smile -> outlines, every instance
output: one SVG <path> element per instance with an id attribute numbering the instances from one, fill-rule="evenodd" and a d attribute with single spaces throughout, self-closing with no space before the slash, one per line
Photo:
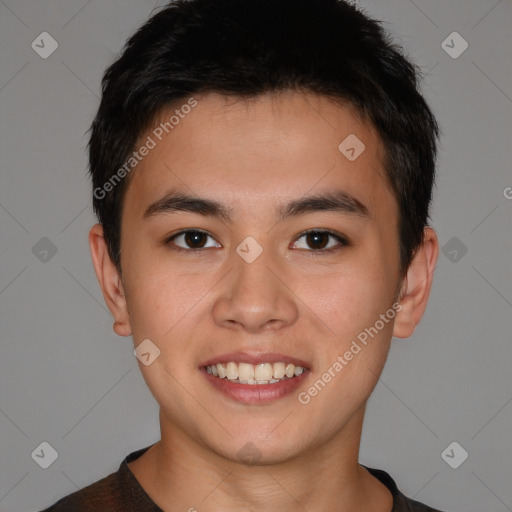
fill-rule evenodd
<path id="1" fill-rule="evenodd" d="M 261 405 L 280 400 L 294 393 L 310 375 L 311 370 L 304 366 L 299 366 L 281 361 L 270 363 L 263 362 L 256 364 L 230 361 L 221 363 L 214 363 L 200 367 L 201 372 L 214 390 L 233 401 L 250 405 Z"/>
<path id="2" fill-rule="evenodd" d="M 249 363 L 226 362 L 228 363 L 220 363 L 206 366 L 205 369 L 208 374 L 221 379 L 226 379 L 232 382 L 242 384 L 257 385 L 274 384 L 300 376 L 306 369 L 300 366 L 296 366 L 291 363 L 280 362 L 270 363 L 263 363 L 254 365 Z"/>

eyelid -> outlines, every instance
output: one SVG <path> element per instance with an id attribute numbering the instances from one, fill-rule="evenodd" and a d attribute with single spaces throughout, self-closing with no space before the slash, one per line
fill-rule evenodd
<path id="1" fill-rule="evenodd" d="M 195 233 L 200 233 L 205 235 L 213 239 L 216 243 L 220 243 L 209 233 L 201 229 L 197 228 L 189 228 L 179 231 L 176 233 L 165 238 L 163 242 L 164 245 L 169 245 L 176 238 L 182 235 L 185 235 L 190 232 Z M 200 253 L 204 251 L 204 248 L 196 249 L 186 248 L 174 245 L 173 250 L 185 252 L 196 253 Z"/>
<path id="2" fill-rule="evenodd" d="M 319 255 L 326 254 L 337 251 L 351 244 L 350 243 L 346 236 L 342 235 L 342 234 L 327 228 L 313 228 L 304 231 L 297 235 L 294 241 L 294 243 L 301 238 L 306 235 L 311 233 L 315 233 L 326 234 L 334 238 L 340 243 L 336 246 L 326 249 L 320 249 L 316 250 L 312 249 L 302 249 L 314 256 Z"/>
<path id="3" fill-rule="evenodd" d="M 294 243 L 307 234 L 314 233 L 326 234 L 336 239 L 341 244 L 341 248 L 339 245 L 328 249 L 299 249 L 311 253 L 319 255 L 332 252 L 340 249 L 343 247 L 350 245 L 349 241 L 344 235 L 326 228 L 310 228 L 298 234 L 294 239 Z M 218 243 L 212 235 L 206 231 L 198 228 L 187 228 L 165 238 L 163 243 L 166 245 L 170 244 L 175 238 L 190 232 L 201 233 L 213 239 Z M 205 248 L 194 249 L 192 248 L 187 249 L 176 245 L 173 250 L 185 252 L 198 253 L 204 252 Z"/>
<path id="4" fill-rule="evenodd" d="M 349 242 L 346 236 L 338 232 L 328 228 L 311 228 L 306 230 L 305 230 L 298 234 L 295 239 L 296 240 L 307 234 L 312 233 L 322 233 L 331 235 L 336 238 L 338 238 L 345 243 L 348 244 Z"/>

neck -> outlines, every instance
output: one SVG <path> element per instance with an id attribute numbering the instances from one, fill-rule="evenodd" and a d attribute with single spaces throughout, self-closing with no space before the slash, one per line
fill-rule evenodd
<path id="1" fill-rule="evenodd" d="M 260 512 L 271 510 L 291 511 L 304 510 L 321 510 L 327 512 L 354 512 L 368 510 L 379 512 L 390 512 L 392 508 L 392 496 L 387 488 L 357 463 L 364 409 L 354 415 L 340 434 L 292 458 L 262 465 L 248 465 L 229 459 L 198 443 L 184 432 L 160 416 L 162 439 L 136 460 L 129 464 L 130 469 L 152 500 L 166 512 L 183 511 L 198 512 L 220 510 L 227 512 L 245 510 Z"/>

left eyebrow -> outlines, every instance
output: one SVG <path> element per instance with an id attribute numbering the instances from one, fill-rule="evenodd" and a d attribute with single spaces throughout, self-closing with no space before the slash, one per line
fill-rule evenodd
<path id="1" fill-rule="evenodd" d="M 280 222 L 291 217 L 321 211 L 330 211 L 370 218 L 370 214 L 368 208 L 356 198 L 340 189 L 321 194 L 308 196 L 296 199 L 277 207 L 276 212 Z M 143 214 L 143 220 L 159 214 L 164 214 L 179 211 L 186 211 L 200 215 L 217 217 L 232 223 L 232 213 L 233 209 L 217 201 L 174 191 L 169 193 L 149 206 Z"/>
<path id="2" fill-rule="evenodd" d="M 337 190 L 318 195 L 308 196 L 294 200 L 283 206 L 280 206 L 277 210 L 280 220 L 283 220 L 291 216 L 296 216 L 319 211 L 329 211 L 356 215 L 364 217 L 371 217 L 367 207 L 357 199 L 351 195 L 341 190 Z"/>

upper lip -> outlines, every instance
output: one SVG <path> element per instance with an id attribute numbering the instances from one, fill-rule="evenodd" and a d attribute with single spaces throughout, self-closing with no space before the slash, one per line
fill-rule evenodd
<path id="1" fill-rule="evenodd" d="M 270 353 L 233 352 L 216 356 L 208 360 L 201 363 L 200 367 L 210 366 L 215 364 L 232 362 L 241 363 L 246 363 L 255 365 L 265 363 L 272 363 L 279 362 L 290 363 L 304 368 L 311 369 L 310 365 L 303 360 L 298 358 L 274 352 Z"/>

